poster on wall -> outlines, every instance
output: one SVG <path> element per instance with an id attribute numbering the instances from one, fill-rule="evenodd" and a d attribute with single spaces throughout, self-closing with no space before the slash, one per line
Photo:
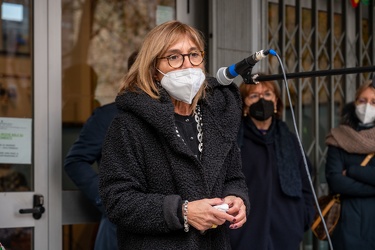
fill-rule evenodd
<path id="1" fill-rule="evenodd" d="M 0 117 L 0 163 L 21 164 L 31 164 L 31 149 L 32 137 L 31 139 L 32 131 L 32 119 L 28 118 L 10 118 Z"/>

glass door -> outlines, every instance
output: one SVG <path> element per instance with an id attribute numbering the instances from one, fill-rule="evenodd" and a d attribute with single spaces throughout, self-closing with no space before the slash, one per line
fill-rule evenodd
<path id="1" fill-rule="evenodd" d="M 59 130 L 60 115 L 61 105 L 59 99 L 61 95 L 58 87 L 61 83 L 60 73 L 54 74 L 54 68 L 59 68 L 60 62 L 51 60 L 53 56 L 60 56 L 56 47 L 60 49 L 59 32 L 54 32 L 54 26 L 59 27 L 59 5 L 45 0 L 0 0 L 0 153 L 0 243 L 6 249 L 61 249 L 61 197 L 61 173 L 54 168 L 60 169 L 61 155 L 59 149 L 54 145 L 60 141 Z M 58 42 L 53 41 L 56 37 Z"/>
<path id="2" fill-rule="evenodd" d="M 86 134 L 86 138 L 79 138 L 80 133 L 87 120 L 96 108 L 104 108 L 114 102 L 121 79 L 128 70 L 128 60 L 131 54 L 138 49 L 144 37 L 151 28 L 158 24 L 175 18 L 175 0 L 106 1 L 102 0 L 62 0 L 62 21 L 61 25 L 62 43 L 61 51 L 62 93 L 62 154 L 63 158 L 69 155 L 69 163 L 65 165 L 66 172 L 62 170 L 63 191 L 62 196 L 63 249 L 93 249 L 96 240 L 102 208 L 98 204 L 97 167 L 97 144 L 93 147 L 85 147 L 85 152 L 76 148 L 73 154 L 69 153 L 78 138 L 80 145 L 94 145 L 88 138 L 99 137 L 97 131 L 93 134 Z M 105 122 L 96 126 L 101 127 Z M 86 133 L 91 130 L 86 128 Z"/>
<path id="3" fill-rule="evenodd" d="M 31 2 L 1 1 L 1 11 L 0 70 L 0 205 L 0 211 L 2 215 L 0 219 L 0 243 L 7 249 L 32 249 L 35 223 L 32 214 L 21 214 L 20 211 L 27 212 L 33 210 L 33 196 L 35 191 L 34 174 L 34 166 L 32 156 L 33 113 L 32 92 L 33 87 L 32 74 L 32 9 Z M 32 210 L 20 210 L 27 208 Z"/>

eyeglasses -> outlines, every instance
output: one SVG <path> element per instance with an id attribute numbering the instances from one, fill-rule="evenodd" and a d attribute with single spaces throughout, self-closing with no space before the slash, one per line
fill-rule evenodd
<path id="1" fill-rule="evenodd" d="M 193 66 L 197 66 L 199 65 L 203 62 L 204 58 L 204 51 L 196 51 L 186 54 L 174 54 L 164 57 L 160 57 L 157 59 L 167 59 L 168 61 L 169 66 L 176 69 L 181 67 L 183 64 L 186 56 L 188 57 L 190 62 Z"/>
<path id="2" fill-rule="evenodd" d="M 251 93 L 248 97 L 250 100 L 255 101 L 260 100 L 258 99 L 262 96 L 265 100 L 271 100 L 274 96 L 274 94 L 270 91 L 268 91 L 262 94 L 260 93 Z"/>

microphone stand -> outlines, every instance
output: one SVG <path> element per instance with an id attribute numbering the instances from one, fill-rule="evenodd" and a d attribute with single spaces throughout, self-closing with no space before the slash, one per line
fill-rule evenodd
<path id="1" fill-rule="evenodd" d="M 345 74 L 350 74 L 367 72 L 371 72 L 371 71 L 375 72 L 375 66 L 365 66 L 363 67 L 344 68 L 340 69 L 321 70 L 319 71 L 302 72 L 292 73 L 287 73 L 286 76 L 287 79 L 312 77 L 327 76 Z M 252 82 L 250 81 L 245 81 L 245 83 L 254 83 L 263 81 L 278 80 L 282 80 L 284 76 L 283 74 L 271 75 L 267 75 L 257 76 L 255 75 L 257 74 L 253 75 Z"/>

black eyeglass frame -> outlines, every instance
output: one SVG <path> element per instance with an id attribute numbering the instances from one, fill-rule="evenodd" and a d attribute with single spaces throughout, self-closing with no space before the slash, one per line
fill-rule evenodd
<path id="1" fill-rule="evenodd" d="M 175 69 L 177 69 L 181 67 L 184 63 L 184 62 L 186 55 L 189 59 L 189 62 L 194 66 L 199 66 L 204 61 L 204 57 L 205 53 L 204 51 L 198 51 L 200 52 L 202 57 L 202 61 L 198 64 L 195 64 L 191 62 L 190 56 L 194 53 L 196 53 L 197 52 L 192 52 L 185 54 L 176 53 L 169 56 L 161 57 L 156 58 L 158 59 L 167 59 L 168 63 L 169 66 Z M 177 67 L 174 67 L 171 65 L 169 60 L 170 60 L 172 56 L 176 56 L 174 55 L 181 55 L 183 59 L 182 60 L 181 65 Z"/>

